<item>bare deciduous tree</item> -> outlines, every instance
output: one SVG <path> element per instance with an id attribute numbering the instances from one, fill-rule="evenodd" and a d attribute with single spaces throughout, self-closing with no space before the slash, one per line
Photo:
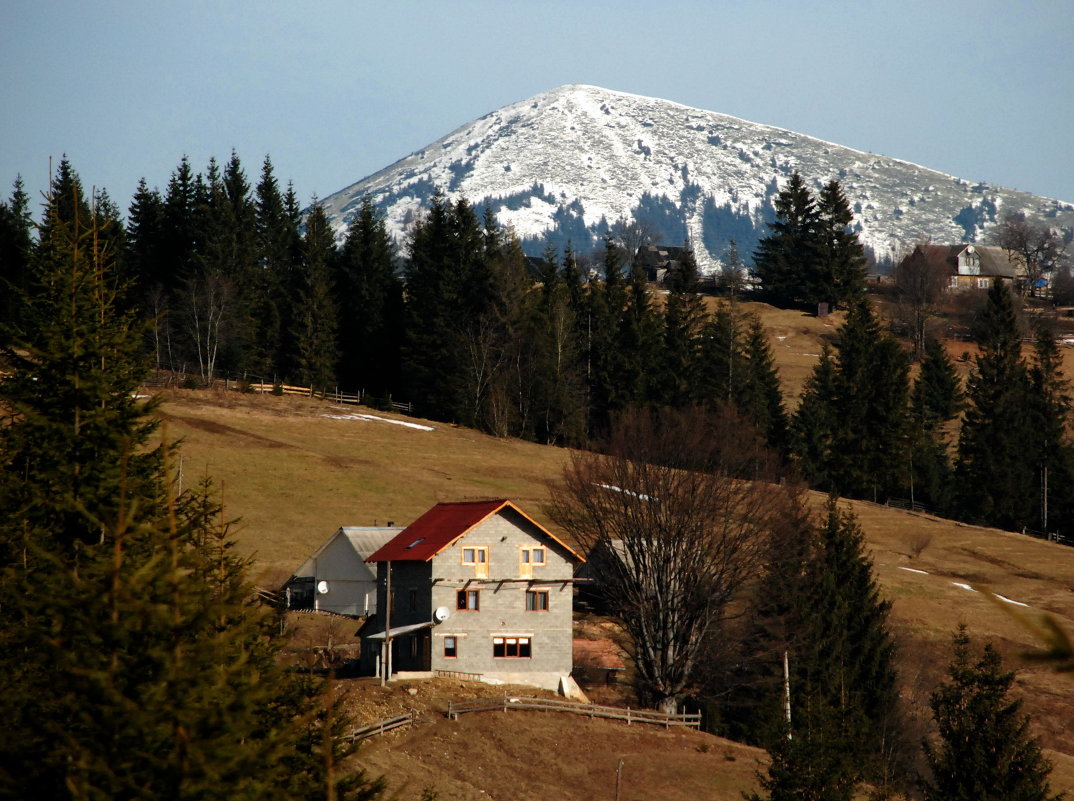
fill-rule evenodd
<path id="1" fill-rule="evenodd" d="M 1008 257 L 1020 264 L 1025 273 L 1023 291 L 1035 296 L 1039 282 L 1047 275 L 1053 274 L 1066 260 L 1066 243 L 1060 233 L 1042 222 L 1027 219 L 1024 213 L 1016 212 L 1005 215 L 1002 221 L 992 232 L 992 240 L 1007 252 Z"/>
<path id="2" fill-rule="evenodd" d="M 741 438 L 719 436 L 720 414 L 697 410 L 629 410 L 616 419 L 604 453 L 576 452 L 552 491 L 551 516 L 594 557 L 590 566 L 606 605 L 631 638 L 641 702 L 672 712 L 695 685 L 706 640 L 726 621 L 730 605 L 763 556 L 782 489 L 775 485 L 742 480 L 733 476 L 759 463 L 752 452 L 740 456 L 737 445 L 750 427 L 742 420 L 735 423 Z"/>
<path id="3" fill-rule="evenodd" d="M 188 334 L 195 346 L 201 378 L 206 383 L 210 383 L 214 376 L 218 352 L 225 335 L 234 293 L 233 288 L 228 280 L 217 274 L 208 274 L 188 281 L 184 288 L 184 300 Z"/>
<path id="4" fill-rule="evenodd" d="M 897 319 L 908 329 L 915 348 L 915 357 L 919 359 L 923 356 L 928 333 L 929 323 L 948 284 L 950 271 L 943 259 L 930 253 L 928 242 L 916 246 L 910 254 L 901 260 L 895 269 L 894 276 Z"/>

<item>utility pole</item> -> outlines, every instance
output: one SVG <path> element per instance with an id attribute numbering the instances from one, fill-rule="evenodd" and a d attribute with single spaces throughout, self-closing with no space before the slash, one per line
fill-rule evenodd
<path id="1" fill-rule="evenodd" d="M 788 651 L 784 649 L 783 658 L 784 688 L 784 695 L 785 717 L 787 728 L 787 739 L 791 740 L 793 736 L 791 730 L 791 703 L 789 673 L 789 664 Z"/>
<path id="2" fill-rule="evenodd" d="M 385 686 L 390 677 L 391 671 L 391 642 L 390 638 L 392 602 L 391 604 L 391 562 L 387 560 L 386 567 L 385 625 L 384 640 L 382 647 L 382 667 L 381 686 Z"/>

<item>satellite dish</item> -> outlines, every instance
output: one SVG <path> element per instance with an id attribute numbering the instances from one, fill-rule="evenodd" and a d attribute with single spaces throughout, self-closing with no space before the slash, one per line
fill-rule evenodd
<path id="1" fill-rule="evenodd" d="M 329 585 L 327 581 L 322 580 L 317 583 L 317 592 L 323 595 L 329 593 Z"/>
<path id="2" fill-rule="evenodd" d="M 442 622 L 448 618 L 450 614 L 449 608 L 445 606 L 440 606 L 434 610 L 433 616 L 436 622 Z"/>

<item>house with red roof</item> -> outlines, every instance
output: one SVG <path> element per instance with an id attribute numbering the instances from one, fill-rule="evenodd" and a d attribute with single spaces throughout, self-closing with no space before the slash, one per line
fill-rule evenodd
<path id="1" fill-rule="evenodd" d="M 362 664 L 367 673 L 395 678 L 465 674 L 468 678 L 557 688 L 572 668 L 573 569 L 585 559 L 507 499 L 437 504 L 366 559 L 377 568 L 377 613 L 362 630 Z"/>

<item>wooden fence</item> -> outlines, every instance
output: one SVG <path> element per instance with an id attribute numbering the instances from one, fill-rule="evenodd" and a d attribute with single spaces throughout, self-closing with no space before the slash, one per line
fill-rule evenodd
<path id="1" fill-rule="evenodd" d="M 396 717 L 385 719 L 363 727 L 356 727 L 348 734 L 342 735 L 342 738 L 353 742 L 390 731 L 415 722 L 416 717 L 414 711 Z"/>
<path id="2" fill-rule="evenodd" d="M 207 383 L 200 375 L 181 371 L 159 369 L 141 383 L 148 388 L 163 388 L 182 387 L 188 384 L 193 388 L 223 388 L 227 390 L 251 391 L 260 394 L 282 394 L 309 397 L 342 404 L 356 405 L 361 404 L 409 415 L 413 415 L 413 403 L 394 400 L 390 395 L 385 398 L 368 397 L 365 392 L 347 393 L 337 388 L 327 389 L 275 383 L 259 376 L 218 373 Z"/>
<path id="3" fill-rule="evenodd" d="M 682 726 L 700 729 L 701 713 L 668 714 L 655 711 L 595 705 L 531 697 L 505 696 L 501 698 L 482 699 L 464 702 L 450 702 L 447 714 L 450 719 L 457 720 L 460 714 L 483 711 L 534 710 L 564 712 L 591 717 L 626 721 L 628 725 L 636 722 L 663 726 L 667 728 L 674 726 Z"/>
<path id="4" fill-rule="evenodd" d="M 890 498 L 885 502 L 888 507 L 932 515 L 932 516 L 944 518 L 945 516 L 941 511 L 907 499 L 897 498 Z M 1028 528 L 1023 528 L 1021 533 L 1028 536 L 1053 542 L 1063 545 L 1074 547 L 1074 538 L 1054 532 L 1044 532 Z M 953 520 L 955 518 L 945 518 Z"/>
<path id="5" fill-rule="evenodd" d="M 257 383 L 248 384 L 251 391 L 261 394 L 279 394 L 296 395 L 320 399 L 347 404 L 360 404 L 362 399 L 361 393 L 345 393 L 336 388 L 332 390 L 317 390 L 312 387 L 306 387 L 282 384 L 274 384 L 261 381 Z"/>

